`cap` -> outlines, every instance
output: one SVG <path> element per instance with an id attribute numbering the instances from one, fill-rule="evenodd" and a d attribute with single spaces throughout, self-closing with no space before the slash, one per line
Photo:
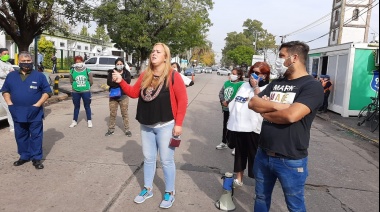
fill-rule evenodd
<path id="1" fill-rule="evenodd" d="M 315 73 L 312 73 L 312 76 L 317 77 L 315 76 L 319 76 Z"/>
<path id="2" fill-rule="evenodd" d="M 324 78 L 326 78 L 330 79 L 330 76 L 329 75 L 325 75 Z"/>

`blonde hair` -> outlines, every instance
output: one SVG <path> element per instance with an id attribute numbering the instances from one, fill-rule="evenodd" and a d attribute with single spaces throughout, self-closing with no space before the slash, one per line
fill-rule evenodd
<path id="1" fill-rule="evenodd" d="M 151 86 L 152 86 L 156 89 L 160 84 L 166 80 L 167 80 L 166 85 L 168 88 L 170 81 L 169 83 L 168 77 L 171 72 L 169 71 L 173 68 L 171 68 L 171 55 L 169 47 L 166 44 L 162 43 L 156 43 L 153 47 L 153 48 L 158 45 L 160 45 L 164 48 L 165 58 L 165 66 L 164 70 L 162 74 L 158 80 L 154 80 L 153 69 L 155 68 L 149 59 L 149 64 L 147 69 L 144 74 L 144 76 L 142 80 L 141 89 L 143 90 Z"/>

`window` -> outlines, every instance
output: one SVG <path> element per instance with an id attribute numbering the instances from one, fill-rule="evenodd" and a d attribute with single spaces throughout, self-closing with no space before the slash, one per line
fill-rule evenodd
<path id="1" fill-rule="evenodd" d="M 84 63 L 86 64 L 96 64 L 97 58 L 91 58 L 86 62 Z"/>
<path id="2" fill-rule="evenodd" d="M 336 41 L 336 30 L 333 30 L 332 41 Z"/>
<path id="3" fill-rule="evenodd" d="M 64 42 L 60 42 L 60 47 L 65 47 L 65 43 Z"/>
<path id="4" fill-rule="evenodd" d="M 88 49 L 88 46 L 85 46 L 85 50 L 88 51 L 89 47 Z"/>
<path id="5" fill-rule="evenodd" d="M 117 59 L 114 58 L 102 57 L 100 58 L 99 59 L 99 64 L 106 65 L 113 65 L 115 64 L 115 60 Z"/>
<path id="6" fill-rule="evenodd" d="M 81 45 L 78 45 L 77 48 L 79 50 L 81 50 L 82 49 Z"/>
<path id="7" fill-rule="evenodd" d="M 339 20 L 339 13 L 340 15 L 339 10 L 336 10 L 335 13 L 335 22 L 338 22 Z"/>
<path id="8" fill-rule="evenodd" d="M 352 19 L 354 21 L 358 21 L 359 17 L 359 9 L 355 9 L 353 12 Z"/>

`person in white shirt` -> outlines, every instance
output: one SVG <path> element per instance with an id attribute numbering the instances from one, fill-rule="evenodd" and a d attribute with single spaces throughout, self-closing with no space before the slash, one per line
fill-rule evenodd
<path id="1" fill-rule="evenodd" d="M 8 49 L 4 48 L 0 48 L 0 89 L 1 89 L 4 83 L 5 79 L 10 72 L 14 71 L 14 70 L 11 64 L 8 62 L 10 58 Z M 0 95 L 0 102 L 2 107 L 6 110 L 7 114 L 8 122 L 10 127 L 9 128 L 10 132 L 14 132 L 14 125 L 12 117 L 7 104 L 4 99 L 2 95 Z"/>
<path id="2" fill-rule="evenodd" d="M 261 115 L 248 108 L 248 104 L 250 99 L 261 92 L 268 85 L 270 77 L 270 68 L 268 64 L 264 62 L 256 62 L 250 69 L 248 74 L 249 78 L 249 82 L 245 82 L 238 91 L 235 97 L 228 106 L 230 114 L 227 125 L 227 140 L 230 148 L 235 148 L 233 155 L 234 155 L 234 171 L 236 174 L 236 178 L 234 181 L 234 187 L 239 187 L 243 185 L 243 174 L 248 162 L 248 175 L 250 178 L 254 178 L 253 170 L 254 160 L 258 147 L 262 123 L 263 119 Z"/>
<path id="3" fill-rule="evenodd" d="M 191 79 L 187 77 L 181 72 L 181 68 L 179 64 L 175 62 L 173 62 L 172 64 L 171 62 L 171 67 L 180 74 L 187 88 L 188 87 L 194 85 L 194 83 Z"/>

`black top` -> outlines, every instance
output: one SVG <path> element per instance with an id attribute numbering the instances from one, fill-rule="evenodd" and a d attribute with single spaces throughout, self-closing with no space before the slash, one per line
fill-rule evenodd
<path id="1" fill-rule="evenodd" d="M 107 85 L 111 88 L 116 88 L 120 87 L 120 85 L 112 80 L 112 76 L 114 69 L 112 69 L 108 71 L 107 81 Z M 123 72 L 122 76 L 123 80 L 125 80 L 129 85 L 131 81 L 131 75 L 129 71 L 125 69 Z M 125 94 L 121 89 L 122 95 L 126 95 Z"/>
<path id="2" fill-rule="evenodd" d="M 162 122 L 168 122 L 174 120 L 174 117 L 172 111 L 170 96 L 170 91 L 168 87 L 166 87 L 166 83 L 165 81 L 160 91 L 160 87 L 155 90 L 144 89 L 143 93 L 140 90 L 140 96 L 138 102 L 136 118 L 140 124 L 147 125 L 153 125 Z M 147 96 L 151 96 L 151 99 L 147 98 Z M 157 96 L 154 98 L 155 94 Z"/>
<path id="3" fill-rule="evenodd" d="M 294 80 L 281 79 L 275 80 L 267 86 L 267 88 L 259 94 L 259 97 L 266 96 L 270 97 L 271 101 L 282 103 L 300 103 L 306 105 L 312 111 L 298 122 L 291 124 L 277 124 L 269 122 L 265 120 L 263 122 L 260 141 L 259 144 L 261 148 L 283 155 L 291 159 L 301 159 L 307 157 L 310 137 L 310 131 L 312 123 L 316 115 L 318 108 L 322 105 L 324 97 L 322 85 L 312 77 L 308 75 Z"/>

